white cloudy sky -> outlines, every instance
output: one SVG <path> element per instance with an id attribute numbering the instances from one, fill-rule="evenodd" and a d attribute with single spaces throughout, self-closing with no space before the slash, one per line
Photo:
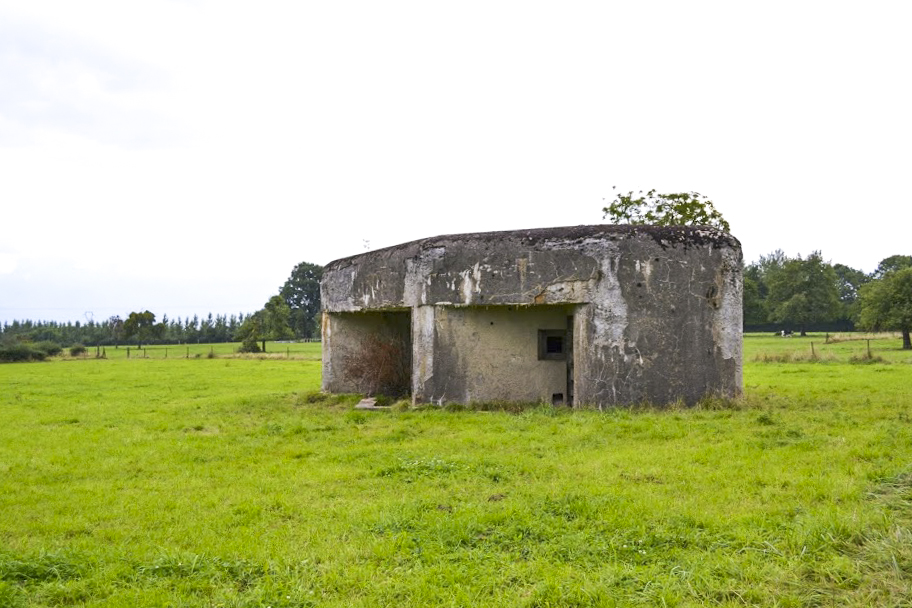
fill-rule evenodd
<path id="1" fill-rule="evenodd" d="M 598 223 L 610 189 L 702 192 L 726 215 L 749 261 L 778 248 L 792 255 L 820 249 L 826 258 L 870 272 L 886 255 L 912 253 L 908 235 L 912 218 L 912 83 L 912 2 L 898 1 L 639 2 L 357 1 L 0 0 L 0 318 L 81 320 L 145 309 L 175 315 L 254 311 L 276 292 L 298 261 L 319 262 L 426 236 L 459 232 Z"/>

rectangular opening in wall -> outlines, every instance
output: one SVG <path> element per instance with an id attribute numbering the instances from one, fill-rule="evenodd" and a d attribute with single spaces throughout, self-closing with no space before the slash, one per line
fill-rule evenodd
<path id="1" fill-rule="evenodd" d="M 412 357 L 411 314 L 409 310 L 385 310 L 335 314 L 334 322 L 338 348 L 341 352 L 341 371 L 346 386 L 352 387 L 352 392 L 395 397 L 405 396 L 411 393 L 411 361 Z"/>
<path id="2" fill-rule="evenodd" d="M 560 330 L 538 330 L 538 360 L 566 360 L 566 330 Z"/>

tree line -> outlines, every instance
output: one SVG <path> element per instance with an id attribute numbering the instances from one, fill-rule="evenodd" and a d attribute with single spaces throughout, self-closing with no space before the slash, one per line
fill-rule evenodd
<path id="1" fill-rule="evenodd" d="M 743 324 L 747 330 L 779 329 L 800 331 L 802 335 L 810 329 L 851 330 L 856 328 L 870 330 L 898 330 L 908 333 L 910 322 L 902 316 L 905 309 L 912 309 L 912 289 L 903 289 L 905 277 L 912 276 L 912 255 L 894 255 L 882 260 L 874 271 L 869 274 L 840 263 L 833 264 L 823 259 L 821 252 L 816 251 L 807 256 L 789 257 L 779 249 L 744 267 Z"/>
<path id="2" fill-rule="evenodd" d="M 16 320 L 0 324 L 0 346 L 8 346 L 14 343 L 42 343 L 70 347 L 74 345 L 107 346 L 154 344 L 242 342 L 247 350 L 254 350 L 250 344 L 277 339 L 311 339 L 320 336 L 320 284 L 323 268 L 319 265 L 303 262 L 295 267 L 288 279 L 260 310 L 253 313 L 223 314 L 170 318 L 164 314 L 160 319 L 149 310 L 131 312 L 124 317 L 114 316 L 101 321 L 71 322 Z"/>
<path id="3" fill-rule="evenodd" d="M 805 257 L 790 257 L 778 250 L 744 267 L 743 315 L 745 331 L 788 330 L 804 333 L 809 330 L 897 330 L 903 333 L 903 347 L 912 349 L 912 255 L 894 255 L 883 259 L 871 275 L 840 263 L 830 264 L 818 250 Z M 132 312 L 124 319 L 116 315 L 99 322 L 12 321 L 0 325 L 0 345 L 15 342 L 98 345 L 242 342 L 241 351 L 257 352 L 265 348 L 265 340 L 312 339 L 320 336 L 321 315 L 320 286 L 323 266 L 303 262 L 294 267 L 288 279 L 260 310 L 250 314 L 214 315 L 156 319 L 156 315 L 149 310 Z M 707 199 L 696 193 L 658 195 L 651 191 L 644 197 L 636 198 L 633 193 L 618 195 L 615 202 L 603 211 L 616 223 L 643 223 L 648 221 L 665 225 L 685 225 L 700 221 L 721 229 L 728 227 Z"/>
<path id="4" fill-rule="evenodd" d="M 76 344 L 110 346 L 125 344 L 137 337 L 138 333 L 128 333 L 124 328 L 125 320 L 118 316 L 113 316 L 102 321 L 68 322 L 17 320 L 6 322 L 0 328 L 0 338 L 34 342 L 51 341 L 67 347 Z M 139 313 L 131 313 L 135 318 L 142 317 L 142 343 L 210 343 L 234 341 L 235 335 L 247 317 L 244 313 L 228 315 L 214 315 L 170 318 L 165 314 L 159 322 L 155 322 L 155 315 L 147 310 Z M 146 319 L 152 322 L 146 327 Z"/>

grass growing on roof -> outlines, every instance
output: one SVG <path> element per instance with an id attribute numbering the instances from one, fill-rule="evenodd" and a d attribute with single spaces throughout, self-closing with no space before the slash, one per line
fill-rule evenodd
<path id="1" fill-rule="evenodd" d="M 748 338 L 745 342 L 745 399 L 735 407 L 658 410 L 646 408 L 571 412 L 545 405 L 516 411 L 396 407 L 382 412 L 352 410 L 357 396 L 319 396 L 319 360 L 204 358 L 73 360 L 0 366 L 0 606 L 378 606 L 409 606 L 900 605 L 909 598 L 912 567 L 912 368 L 903 352 L 879 345 L 874 353 L 891 362 L 855 366 L 847 361 L 865 343 L 839 342 L 833 360 L 822 363 L 755 361 L 754 355 L 806 347 L 809 339 Z"/>

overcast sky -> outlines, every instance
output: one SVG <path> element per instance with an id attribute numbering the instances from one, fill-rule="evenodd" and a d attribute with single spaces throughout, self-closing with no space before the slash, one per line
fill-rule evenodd
<path id="1" fill-rule="evenodd" d="M 910 254 L 912 139 L 912 2 L 902 1 L 633 2 L 357 1 L 0 0 L 0 319 L 98 320 L 147 308 L 158 315 L 252 312 L 262 306 L 301 261 L 319 263 L 417 238 L 452 233 L 600 223 L 613 186 L 621 190 L 698 191 L 712 199 L 742 243 L 747 262 L 779 248 L 791 256 L 821 250 L 825 258 L 870 272 L 889 254 Z"/>

